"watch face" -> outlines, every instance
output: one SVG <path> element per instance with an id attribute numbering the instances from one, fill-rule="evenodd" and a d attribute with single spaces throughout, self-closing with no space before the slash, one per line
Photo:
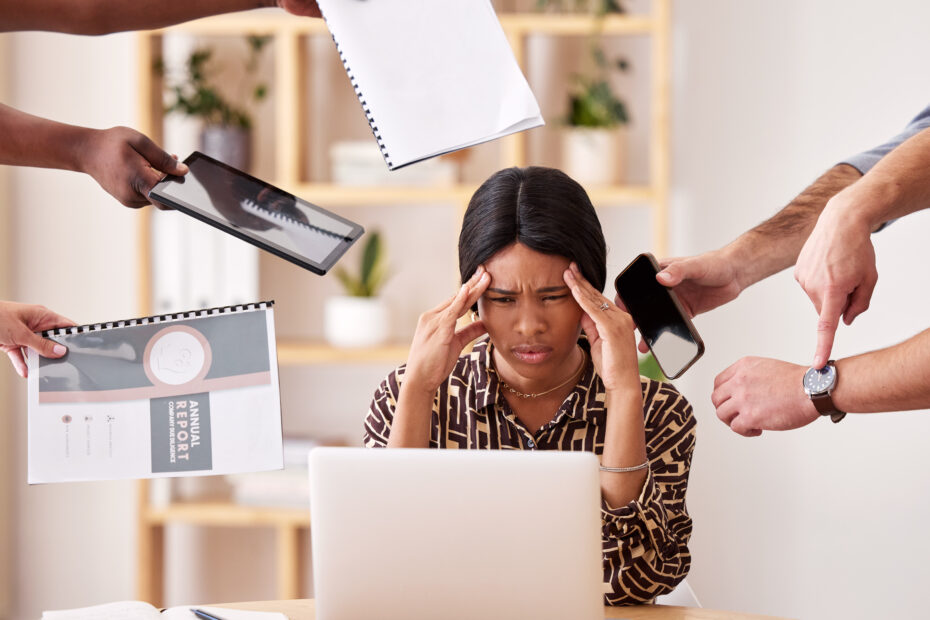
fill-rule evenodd
<path id="1" fill-rule="evenodd" d="M 835 367 L 831 364 L 829 364 L 821 369 L 810 368 L 805 374 L 803 380 L 804 389 L 809 394 L 827 393 L 833 386 L 836 379 L 836 372 Z"/>

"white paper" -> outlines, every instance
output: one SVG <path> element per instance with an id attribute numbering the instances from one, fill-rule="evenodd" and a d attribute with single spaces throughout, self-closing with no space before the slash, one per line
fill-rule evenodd
<path id="1" fill-rule="evenodd" d="M 537 103 L 519 67 L 489 0 L 318 0 L 318 4 L 340 50 L 346 66 L 382 140 L 386 160 L 390 169 L 544 124 Z"/>
<path id="2" fill-rule="evenodd" d="M 139 601 L 121 601 L 88 607 L 44 612 L 41 620 L 198 620 L 190 610 L 194 608 L 213 614 L 226 620 L 289 620 L 283 613 L 236 610 L 223 607 L 208 607 L 197 605 L 178 606 L 167 609 L 161 613 L 152 605 Z"/>
<path id="3" fill-rule="evenodd" d="M 283 468 L 281 417 L 272 307 L 259 304 L 232 311 L 140 319 L 135 325 L 89 326 L 48 335 L 70 349 L 60 360 L 44 359 L 30 350 L 28 390 L 28 483 L 67 481 L 190 476 L 274 470 Z"/>
<path id="4" fill-rule="evenodd" d="M 42 620 L 159 620 L 161 616 L 156 608 L 147 603 L 139 601 L 121 601 L 88 607 L 53 611 L 45 611 L 42 616 Z"/>

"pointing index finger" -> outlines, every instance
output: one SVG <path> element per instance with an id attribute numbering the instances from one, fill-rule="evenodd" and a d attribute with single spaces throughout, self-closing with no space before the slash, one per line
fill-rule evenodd
<path id="1" fill-rule="evenodd" d="M 846 299 L 845 295 L 827 294 L 824 299 L 817 326 L 817 343 L 813 363 L 814 368 L 821 368 L 826 365 L 829 358 L 841 314 L 845 308 Z"/>

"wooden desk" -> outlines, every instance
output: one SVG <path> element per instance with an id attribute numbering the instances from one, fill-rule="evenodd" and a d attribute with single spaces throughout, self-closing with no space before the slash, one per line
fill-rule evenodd
<path id="1" fill-rule="evenodd" d="M 631 620 L 778 620 L 773 617 L 714 610 L 656 605 L 644 605 L 629 607 L 605 607 L 605 618 L 623 618 Z M 273 611 L 285 613 L 290 620 L 315 620 L 315 608 L 313 599 L 302 599 L 302 600 L 254 602 L 221 604 L 217 606 L 235 609 L 257 611 Z"/>

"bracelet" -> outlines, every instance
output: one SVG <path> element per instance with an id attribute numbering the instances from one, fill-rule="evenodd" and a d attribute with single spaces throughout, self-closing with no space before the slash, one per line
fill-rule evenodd
<path id="1" fill-rule="evenodd" d="M 613 473 L 624 473 L 636 471 L 644 469 L 650 465 L 648 460 L 638 465 L 629 467 L 608 467 L 601 465 L 599 467 L 600 471 L 608 472 Z"/>

